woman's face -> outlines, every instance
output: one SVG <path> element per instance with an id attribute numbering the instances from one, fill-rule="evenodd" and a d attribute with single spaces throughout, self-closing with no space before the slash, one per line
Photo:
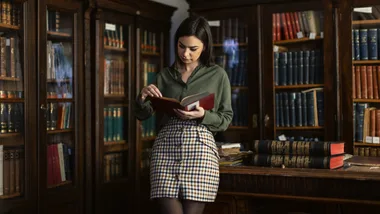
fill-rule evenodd
<path id="1" fill-rule="evenodd" d="M 199 58 L 204 48 L 204 45 L 201 40 L 194 36 L 184 36 L 179 38 L 177 46 L 178 53 L 177 54 L 184 64 L 190 64 L 198 61 Z"/>

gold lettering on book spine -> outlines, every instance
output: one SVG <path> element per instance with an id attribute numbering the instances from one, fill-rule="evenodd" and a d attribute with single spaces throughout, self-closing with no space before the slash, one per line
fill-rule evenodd
<path id="1" fill-rule="evenodd" d="M 292 146 L 292 152 L 293 154 L 297 154 L 297 147 L 298 141 L 293 141 Z"/>
<path id="2" fill-rule="evenodd" d="M 290 145 L 290 142 L 288 141 L 286 141 L 284 145 L 284 149 L 283 147 L 284 151 L 283 149 L 284 153 L 282 153 L 287 155 L 290 154 L 290 150 L 289 152 L 290 148 L 289 149 Z"/>
<path id="3" fill-rule="evenodd" d="M 312 142 L 306 142 L 305 145 L 304 150 L 304 154 L 302 155 L 307 155 L 305 156 L 310 155 L 310 144 L 311 146 Z"/>
<path id="4" fill-rule="evenodd" d="M 299 168 L 303 168 L 303 157 L 301 156 L 297 156 L 296 159 L 297 159 L 296 163 L 296 167 Z"/>
<path id="5" fill-rule="evenodd" d="M 284 164 L 286 167 L 290 167 L 291 165 L 291 161 L 289 157 L 289 155 L 285 155 L 284 158 Z"/>
<path id="6" fill-rule="evenodd" d="M 270 154 L 276 154 L 276 149 L 277 141 L 272 141 L 270 142 L 271 146 L 270 147 L 270 152 L 271 150 Z"/>

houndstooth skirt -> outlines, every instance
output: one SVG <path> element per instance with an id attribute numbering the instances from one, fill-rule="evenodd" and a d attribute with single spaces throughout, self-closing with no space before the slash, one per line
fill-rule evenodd
<path id="1" fill-rule="evenodd" d="M 214 138 L 211 132 L 203 125 L 199 124 L 194 120 L 182 120 L 172 117 L 159 133 L 152 148 L 150 173 L 151 189 L 151 199 L 156 198 L 175 198 L 205 202 L 213 202 L 216 197 L 219 184 L 219 165 L 218 161 L 219 157 Z"/>

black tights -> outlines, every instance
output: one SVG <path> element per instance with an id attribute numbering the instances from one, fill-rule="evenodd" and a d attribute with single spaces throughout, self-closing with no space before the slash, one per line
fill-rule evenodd
<path id="1" fill-rule="evenodd" d="M 161 199 L 157 199 L 158 204 L 160 208 L 160 213 L 163 214 L 202 214 L 205 207 L 205 203 L 201 202 L 194 201 L 188 200 L 181 200 L 173 198 L 159 198 Z"/>

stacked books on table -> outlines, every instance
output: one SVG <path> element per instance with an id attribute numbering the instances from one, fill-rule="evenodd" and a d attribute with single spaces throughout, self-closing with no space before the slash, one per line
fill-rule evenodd
<path id="1" fill-rule="evenodd" d="M 253 147 L 253 154 L 251 162 L 254 166 L 279 167 L 286 168 L 311 168 L 334 169 L 342 167 L 344 164 L 344 142 L 318 141 L 320 142 L 310 141 L 285 141 L 263 140 L 255 140 Z"/>
<path id="2" fill-rule="evenodd" d="M 243 165 L 244 160 L 246 156 L 253 152 L 241 151 L 242 146 L 241 143 L 220 142 L 216 142 L 216 144 L 218 149 L 219 157 L 220 155 L 219 164 L 221 166 L 234 166 Z"/>

